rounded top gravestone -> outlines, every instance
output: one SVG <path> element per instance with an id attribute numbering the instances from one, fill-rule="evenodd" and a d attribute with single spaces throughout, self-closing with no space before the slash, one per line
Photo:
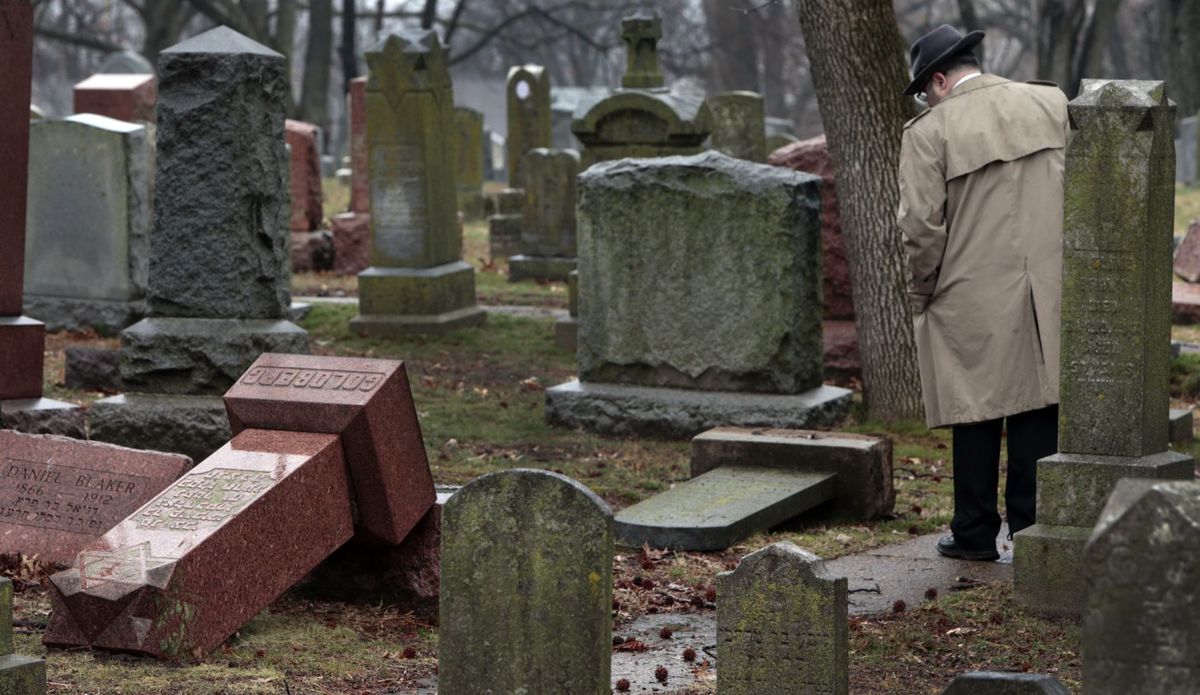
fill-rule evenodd
<path id="1" fill-rule="evenodd" d="M 606 503 L 580 483 L 549 471 L 515 469 L 489 474 L 470 483 L 448 500 L 443 511 L 439 675 L 441 693 L 541 693 L 606 694 L 610 692 L 612 570 L 613 542 L 611 510 Z"/>

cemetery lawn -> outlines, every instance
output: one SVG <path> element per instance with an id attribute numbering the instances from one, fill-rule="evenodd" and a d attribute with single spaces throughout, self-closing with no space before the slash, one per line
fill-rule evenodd
<path id="1" fill-rule="evenodd" d="M 543 390 L 575 375 L 574 357 L 553 344 L 553 319 L 491 314 L 485 330 L 468 330 L 445 336 L 386 341 L 360 338 L 346 331 L 355 306 L 318 303 L 300 324 L 310 332 L 313 353 L 404 359 L 407 366 L 436 483 L 457 485 L 490 471 L 519 467 L 554 469 L 586 483 L 618 510 L 687 478 L 689 446 L 686 442 L 615 438 L 553 428 L 543 422 Z M 339 693 L 383 693 L 410 690 L 436 670 L 436 627 L 384 607 L 304 601 L 288 595 L 252 621 L 223 648 L 194 664 L 171 666 L 138 658 L 58 650 L 49 655 L 50 693 L 282 693 Z M 893 438 L 896 509 L 891 517 L 868 523 L 830 525 L 817 517 L 755 536 L 722 553 L 645 552 L 619 547 L 614 562 L 618 626 L 649 612 L 711 611 L 715 574 L 734 567 L 739 557 L 778 540 L 790 540 L 828 559 L 944 529 L 950 520 L 951 480 L 948 431 L 930 431 L 919 424 L 882 425 L 863 421 L 853 414 L 842 429 Z M 1077 667 L 1078 634 L 1069 626 L 1016 613 L 1005 586 L 964 591 L 899 614 L 854 621 L 852 631 L 854 692 L 887 693 L 940 692 L 955 669 L 1032 667 L 1036 671 L 1057 669 L 1065 682 Z M 62 388 L 62 349 L 68 344 L 115 347 L 117 340 L 89 333 L 52 335 L 48 343 L 47 388 L 52 396 L 85 403 L 103 395 Z M 47 597 L 32 581 L 18 596 L 19 652 L 41 655 L 40 638 L 49 608 Z M 514 291 L 550 295 L 546 288 L 525 282 Z M 697 684 L 679 692 L 712 692 L 711 684 Z M 656 586 L 653 592 L 637 587 L 648 579 Z"/>

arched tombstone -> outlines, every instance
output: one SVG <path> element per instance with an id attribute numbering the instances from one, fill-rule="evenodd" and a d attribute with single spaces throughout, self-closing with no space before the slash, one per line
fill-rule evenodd
<path id="1" fill-rule="evenodd" d="M 607 504 L 583 485 L 567 477 L 546 471 L 517 469 L 489 474 L 473 481 L 449 499 L 443 510 L 439 661 L 439 691 L 446 693 L 562 693 L 604 695 L 610 693 L 612 570 L 613 544 L 612 513 Z"/>

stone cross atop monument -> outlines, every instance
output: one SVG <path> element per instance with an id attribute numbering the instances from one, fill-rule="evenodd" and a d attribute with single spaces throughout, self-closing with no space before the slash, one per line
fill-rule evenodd
<path id="1" fill-rule="evenodd" d="M 627 70 L 621 81 L 624 88 L 651 89 L 664 87 L 665 81 L 659 65 L 657 46 L 663 35 L 661 19 L 657 14 L 647 10 L 640 10 L 622 20 L 622 38 L 626 46 L 627 58 Z"/>
<path id="2" fill-rule="evenodd" d="M 1067 149 L 1065 166 L 1059 453 L 1037 462 L 1037 524 L 1016 534 L 1014 553 L 1014 594 L 1019 604 L 1053 613 L 1078 613 L 1082 608 L 1084 572 L 1081 562 L 1084 543 L 1118 480 L 1125 478 L 1192 479 L 1193 458 L 1168 450 L 1168 393 L 1170 362 L 1171 282 L 1175 166 L 1172 130 L 1175 108 L 1162 81 L 1084 80 L 1079 96 L 1068 105 L 1073 134 Z"/>

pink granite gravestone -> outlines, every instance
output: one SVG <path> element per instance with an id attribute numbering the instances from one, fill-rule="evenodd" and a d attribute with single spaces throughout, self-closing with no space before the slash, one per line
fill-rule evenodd
<path id="1" fill-rule="evenodd" d="M 367 119 L 366 112 L 366 77 L 351 79 L 348 97 L 348 106 L 351 132 L 350 137 L 352 181 L 350 212 L 357 213 L 365 213 L 370 211 L 369 190 L 369 165 L 366 138 Z"/>
<path id="2" fill-rule="evenodd" d="M 0 553 L 18 553 L 50 563 L 70 565 L 80 551 L 178 478 L 193 462 L 182 455 L 132 449 L 106 444 L 59 437 L 0 431 Z"/>
<path id="3" fill-rule="evenodd" d="M 294 232 L 307 232 L 320 228 L 323 216 L 322 203 L 322 184 L 320 172 L 319 135 L 319 128 L 314 124 L 288 119 L 285 123 L 286 138 L 290 149 L 290 192 L 291 202 L 290 229 Z"/>
<path id="4" fill-rule="evenodd" d="M 74 406 L 43 398 L 43 376 L 44 324 L 22 315 L 29 142 L 29 108 L 31 92 L 33 20 L 31 3 L 27 0 L 0 0 L 0 111 L 0 159 L 5 165 L 0 171 L 0 426 L 21 425 L 25 428 L 39 430 L 39 422 L 67 422 L 69 426 L 59 428 L 62 433 L 83 436 L 82 416 L 62 418 L 63 412 L 76 411 Z"/>
<path id="5" fill-rule="evenodd" d="M 93 113 L 124 121 L 134 122 L 138 121 L 154 123 L 156 118 L 157 80 L 153 74 L 95 74 L 74 86 L 74 110 L 76 114 Z"/>

